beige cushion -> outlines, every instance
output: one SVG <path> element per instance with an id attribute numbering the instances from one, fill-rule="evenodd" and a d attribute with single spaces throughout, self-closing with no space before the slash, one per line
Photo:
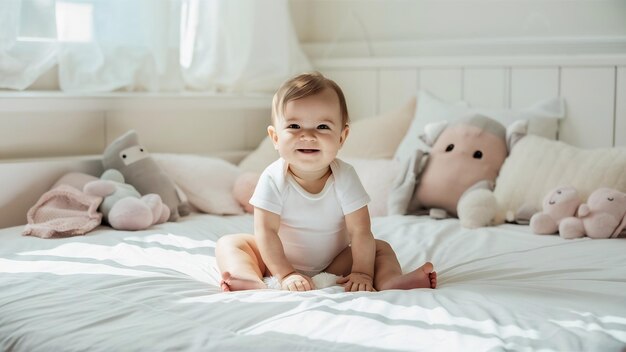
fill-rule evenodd
<path id="1" fill-rule="evenodd" d="M 595 190 L 601 187 L 607 187 L 616 189 L 622 192 L 626 192 L 626 148 L 581 149 L 564 143 L 532 135 L 528 135 L 520 140 L 515 146 L 503 165 L 497 178 L 494 194 L 498 202 L 498 213 L 496 219 L 496 223 L 504 223 L 508 211 L 516 213 L 522 205 L 527 205 L 541 211 L 543 197 L 552 189 L 559 186 L 571 186 L 577 189 L 583 201 Z"/>
<path id="2" fill-rule="evenodd" d="M 407 130 L 415 113 L 416 105 L 416 98 L 412 97 L 401 108 L 376 117 L 357 120 L 350 124 L 350 133 L 344 145 L 338 154 L 338 158 L 352 158 L 385 159 L 391 158 Z M 253 152 L 248 155 L 238 164 L 242 171 L 261 172 L 270 164 L 278 158 L 278 154 L 268 136 L 260 144 Z"/>
<path id="3" fill-rule="evenodd" d="M 380 159 L 392 158 L 397 148 L 405 134 L 413 118 L 416 108 L 416 97 L 412 97 L 400 108 L 376 117 L 358 120 L 350 124 L 350 133 L 338 155 L 341 158 L 357 158 Z"/>
<path id="4" fill-rule="evenodd" d="M 278 159 L 279 155 L 275 149 L 271 140 L 268 136 L 262 141 L 256 149 L 245 157 L 238 165 L 243 171 L 254 172 L 260 173 L 268 166 L 274 161 Z"/>

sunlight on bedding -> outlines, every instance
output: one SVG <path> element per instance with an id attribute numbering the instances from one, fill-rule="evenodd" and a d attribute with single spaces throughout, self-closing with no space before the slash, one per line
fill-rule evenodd
<path id="1" fill-rule="evenodd" d="M 111 261 L 129 267 L 139 267 L 146 266 L 154 268 L 169 270 L 182 274 L 195 280 L 216 286 L 220 279 L 219 274 L 216 270 L 210 270 L 216 266 L 214 255 L 194 254 L 181 250 L 168 249 L 157 247 L 149 247 L 145 248 L 140 246 L 126 243 L 119 243 L 112 246 L 75 242 L 77 243 L 65 243 L 53 249 L 22 252 L 17 254 L 21 256 L 49 256 L 61 258 L 84 259 L 91 259 L 101 261 Z M 214 247 L 215 241 L 196 241 L 173 235 L 153 235 L 142 239 L 147 243 L 154 242 L 184 249 Z M 77 262 L 60 262 L 56 261 L 47 261 L 48 266 L 31 266 L 30 268 L 40 267 L 42 272 L 48 272 L 55 273 L 55 269 L 65 273 L 70 272 L 64 269 L 58 269 L 56 263 L 73 263 L 72 273 L 79 274 L 94 274 L 92 267 L 98 265 L 98 273 L 104 273 L 101 268 L 110 268 L 112 272 L 122 273 L 121 269 L 101 264 L 93 264 Z M 143 240 L 136 237 L 130 237 L 131 242 Z M 165 272 L 161 276 L 171 276 L 171 273 Z M 42 261 L 25 261 L 23 263 L 30 263 Z M 153 273 L 152 277 L 160 274 Z M 20 267 L 29 267 L 24 264 Z"/>
<path id="2" fill-rule="evenodd" d="M 377 317 L 369 317 L 361 311 L 353 311 L 354 315 L 339 315 L 334 311 L 287 312 L 243 330 L 239 333 L 257 335 L 274 332 L 333 342 L 346 343 L 371 347 L 398 350 L 414 350 L 414 346 L 420 346 L 425 349 L 448 350 L 463 350 L 468 346 L 480 346 L 481 351 L 497 347 L 501 342 L 500 330 L 482 331 L 477 331 L 470 327 L 425 322 L 416 326 L 407 325 L 410 320 L 404 324 L 400 321 L 381 320 Z M 384 339 L 380 339 L 380 331 L 388 331 Z M 320 321 L 329 322 L 320 326 Z M 393 325 L 394 329 L 389 329 L 389 324 Z"/>
<path id="3" fill-rule="evenodd" d="M 138 270 L 118 268 L 116 267 L 100 264 L 83 263 L 71 261 L 61 261 L 57 260 L 51 261 L 43 260 L 39 261 L 19 261 L 0 258 L 0 273 L 49 273 L 59 275 L 68 275 L 87 274 L 96 275 L 101 274 L 136 277 L 157 277 L 162 275 L 152 272 Z"/>
<path id="4" fill-rule="evenodd" d="M 569 329 L 575 328 L 580 329 L 585 332 L 596 332 L 606 334 L 619 341 L 626 342 L 626 325 L 623 324 L 619 326 L 620 330 L 612 329 L 606 325 L 602 325 L 594 322 L 587 322 L 579 320 L 566 321 L 562 320 L 548 320 L 551 322 L 559 326 L 564 328 Z M 606 323 L 603 318 L 598 318 L 599 321 Z M 605 317 L 608 318 L 612 318 L 621 319 L 615 317 Z"/>
<path id="5" fill-rule="evenodd" d="M 123 238 L 127 241 L 133 241 L 147 243 L 156 243 L 164 245 L 168 245 L 186 249 L 201 248 L 216 248 L 216 242 L 212 240 L 197 240 L 191 239 L 187 237 L 175 235 L 170 233 L 166 235 L 161 234 L 157 234 L 143 237 L 136 236 Z"/>
<path id="6" fill-rule="evenodd" d="M 344 317 L 359 319 L 359 316 L 351 316 L 356 312 L 354 307 L 358 307 L 358 315 L 366 315 L 380 319 L 398 321 L 419 321 L 427 325 L 438 324 L 472 330 L 484 335 L 495 334 L 504 338 L 519 337 L 537 339 L 540 335 L 536 329 L 525 329 L 512 325 L 500 325 L 492 320 L 478 320 L 462 317 L 456 317 L 442 307 L 428 308 L 417 305 L 400 305 L 387 301 L 381 300 L 379 296 L 365 297 L 360 297 L 344 302 L 338 303 L 331 299 L 317 300 L 306 300 L 305 294 L 292 294 L 274 290 L 275 294 L 256 291 L 255 296 L 247 296 L 255 300 L 245 299 L 241 301 L 250 302 L 254 301 L 261 302 L 301 302 L 297 309 L 293 309 L 280 315 L 276 315 L 274 319 L 285 319 L 291 321 L 291 319 L 305 319 L 309 313 L 320 311 L 334 311 L 334 314 Z M 424 302 L 433 301 L 433 296 L 424 292 L 416 292 Z M 335 299 L 339 297 L 350 297 L 353 293 L 343 293 L 339 292 L 329 296 Z M 317 293 L 321 291 L 315 291 L 308 296 L 320 298 Z M 232 301 L 238 300 L 233 294 L 228 294 Z M 293 325 L 289 322 L 282 322 L 280 326 Z M 223 297 L 213 297 L 223 301 Z M 250 331 L 256 331 L 253 326 Z M 475 310 L 482 309 L 478 306 Z"/>
<path id="7" fill-rule="evenodd" d="M 572 311 L 572 313 L 583 317 L 596 319 L 597 320 L 601 322 L 606 324 L 610 323 L 621 324 L 625 326 L 626 329 L 626 317 L 608 316 L 602 317 L 598 317 L 591 313 L 584 312 L 580 312 Z"/>

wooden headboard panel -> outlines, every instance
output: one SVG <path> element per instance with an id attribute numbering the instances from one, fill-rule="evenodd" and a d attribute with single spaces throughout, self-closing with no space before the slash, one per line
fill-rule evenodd
<path id="1" fill-rule="evenodd" d="M 72 170 L 100 174 L 98 156 L 109 142 L 130 128 L 136 129 L 143 144 L 152 152 L 193 153 L 215 155 L 236 162 L 257 146 L 266 134 L 266 127 L 270 120 L 271 95 L 245 96 L 198 94 L 190 93 L 180 94 L 120 93 L 73 96 L 51 92 L 2 92 L 0 97 L 0 178 L 4 184 L 0 191 L 0 228 L 25 223 L 26 211 L 61 175 Z M 344 90 L 353 120 L 372 117 L 400 106 L 420 89 L 425 89 L 440 97 L 451 101 L 463 99 L 475 106 L 498 108 L 520 108 L 549 97 L 560 96 L 565 98 L 567 114 L 560 127 L 560 139 L 574 145 L 588 148 L 618 146 L 626 146 L 626 55 L 546 56 L 488 57 L 348 58 L 313 61 L 314 67 L 338 82 Z"/>
<path id="2" fill-rule="evenodd" d="M 473 106 L 493 108 L 521 108 L 543 99 L 560 96 L 566 100 L 567 116 L 561 123 L 559 139 L 574 145 L 588 148 L 618 146 L 626 146 L 626 55 L 581 56 L 443 57 L 407 58 L 372 58 L 319 60 L 314 63 L 320 71 L 337 81 L 345 91 L 352 116 L 373 116 L 401 105 L 419 89 L 425 89 L 445 100 L 465 100 Z"/>

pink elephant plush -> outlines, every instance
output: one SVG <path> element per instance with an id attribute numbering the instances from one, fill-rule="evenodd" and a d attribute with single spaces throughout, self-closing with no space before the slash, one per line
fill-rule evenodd
<path id="1" fill-rule="evenodd" d="M 622 231 L 626 226 L 626 194 L 617 190 L 609 188 L 600 188 L 593 192 L 589 197 L 586 203 L 580 205 L 578 209 L 578 213 L 576 217 L 569 217 L 562 220 L 559 226 L 559 232 L 561 237 L 569 239 L 582 237 L 586 235 L 591 238 L 614 238 L 619 236 Z"/>
<path id="2" fill-rule="evenodd" d="M 535 214 L 530 219 L 530 226 L 534 233 L 541 234 L 556 234 L 559 230 L 559 225 L 563 219 L 574 216 L 581 202 L 578 192 L 574 187 L 564 186 L 566 187 L 558 187 L 549 192 L 544 199 L 542 205 L 544 210 Z"/>
<path id="3" fill-rule="evenodd" d="M 388 214 L 429 214 L 434 218 L 458 217 L 463 227 L 472 228 L 490 225 L 495 217 L 497 209 L 497 202 L 492 192 L 496 178 L 509 150 L 517 140 L 526 133 L 527 121 L 521 121 L 512 125 L 508 129 L 493 119 L 480 115 L 470 115 L 451 123 L 443 122 L 426 125 L 422 139 L 431 149 L 428 153 L 418 149 L 410 160 L 405 162 L 404 173 L 400 174 L 390 192 L 388 206 Z"/>

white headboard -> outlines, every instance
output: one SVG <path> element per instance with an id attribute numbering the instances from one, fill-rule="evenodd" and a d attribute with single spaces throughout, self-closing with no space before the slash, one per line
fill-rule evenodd
<path id="1" fill-rule="evenodd" d="M 216 155 L 235 162 L 257 146 L 266 134 L 265 130 L 270 118 L 271 95 L 247 96 L 217 95 L 196 93 L 174 94 L 124 93 L 72 96 L 51 92 L 0 92 L 0 178 L 5 184 L 0 190 L 0 228 L 24 223 L 27 209 L 63 174 L 73 170 L 100 174 L 98 156 L 109 142 L 130 128 L 136 129 L 143 144 L 152 152 L 194 153 Z M 538 100 L 556 96 L 565 97 L 567 114 L 560 127 L 560 139 L 574 145 L 588 148 L 618 146 L 626 146 L 626 55 L 609 55 L 555 56 L 471 56 L 400 58 L 347 58 L 313 61 L 314 67 L 339 83 L 346 93 L 352 120 L 372 117 L 400 106 L 419 89 L 425 89 L 445 100 L 463 99 L 476 106 L 513 108 L 524 107 Z"/>
<path id="2" fill-rule="evenodd" d="M 559 96 L 566 100 L 567 116 L 561 123 L 559 139 L 577 146 L 591 148 L 597 147 L 626 146 L 626 55 L 586 55 L 582 56 L 534 56 L 484 57 L 474 56 L 454 57 L 337 59 L 316 61 L 315 65 L 319 70 L 337 81 L 344 90 L 352 116 L 373 116 L 401 105 L 419 89 L 427 90 L 443 99 L 454 100 L 464 100 L 475 106 L 494 108 L 518 108 L 527 106 L 539 100 Z"/>

